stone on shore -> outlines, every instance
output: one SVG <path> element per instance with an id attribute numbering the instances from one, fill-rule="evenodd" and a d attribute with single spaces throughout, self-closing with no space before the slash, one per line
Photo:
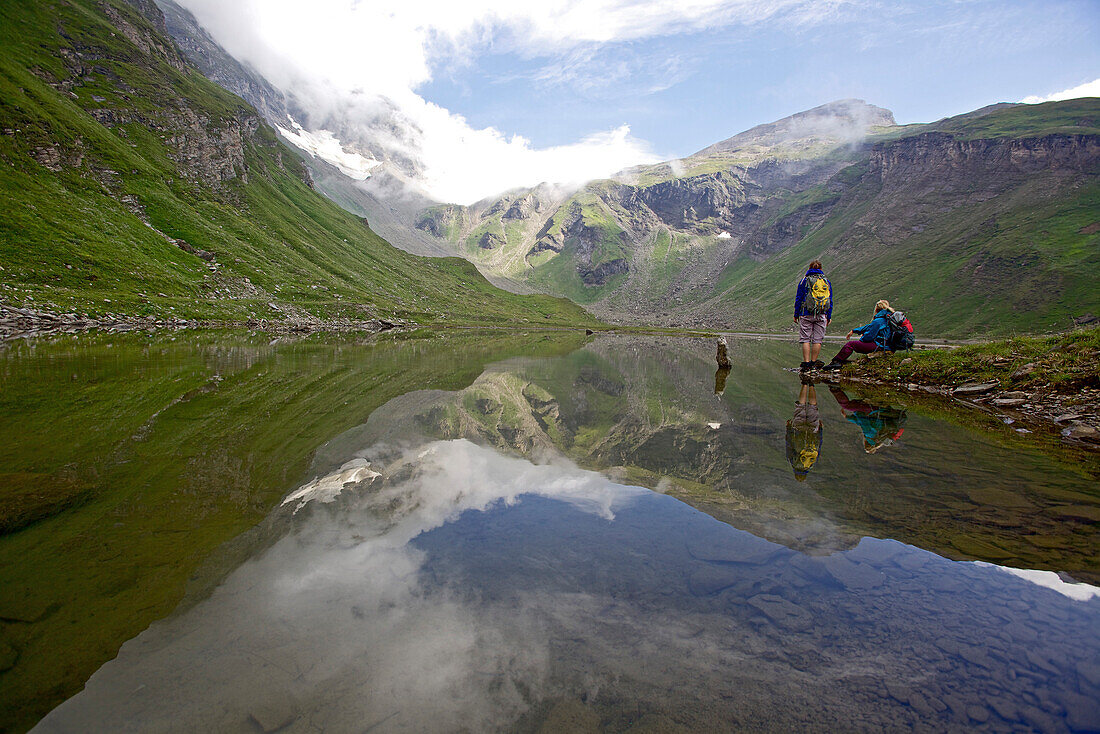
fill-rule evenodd
<path id="1" fill-rule="evenodd" d="M 965 396 L 982 395 L 995 389 L 999 386 L 998 383 L 968 383 L 955 388 L 952 392 L 953 395 Z"/>

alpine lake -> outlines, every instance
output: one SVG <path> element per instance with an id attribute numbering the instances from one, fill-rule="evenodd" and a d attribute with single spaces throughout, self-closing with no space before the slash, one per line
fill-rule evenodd
<path id="1" fill-rule="evenodd" d="M 372 337 L 205 332 L 90 334 L 8 343 L 0 357 L 0 732 L 400 732 L 1033 731 L 1100 731 L 1100 488 L 1096 459 L 1041 446 L 996 418 L 880 389 L 805 383 L 787 368 L 799 360 L 794 343 L 743 337 L 730 341 L 732 371 L 715 373 L 714 340 L 635 335 L 452 330 Z"/>

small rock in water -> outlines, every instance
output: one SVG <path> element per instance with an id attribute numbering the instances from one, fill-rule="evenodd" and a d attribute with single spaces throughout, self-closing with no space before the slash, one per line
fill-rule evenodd
<path id="1" fill-rule="evenodd" d="M 717 348 L 716 357 L 717 363 L 720 368 L 729 368 L 731 365 L 728 355 L 728 344 L 724 338 L 720 337 L 717 341 Z"/>
<path id="2" fill-rule="evenodd" d="M 1062 431 L 1062 435 L 1071 439 L 1084 440 L 1095 442 L 1100 442 L 1100 431 L 1090 425 L 1078 423 Z"/>
<path id="3" fill-rule="evenodd" d="M 989 717 L 989 711 L 984 707 L 976 705 L 970 705 L 966 707 L 966 715 L 973 721 L 980 723 L 987 721 Z"/>
<path id="4" fill-rule="evenodd" d="M 884 574 L 869 565 L 861 563 L 854 563 L 839 555 L 827 557 L 822 563 L 830 575 L 846 588 L 860 590 L 873 588 L 880 585 L 885 579 Z"/>

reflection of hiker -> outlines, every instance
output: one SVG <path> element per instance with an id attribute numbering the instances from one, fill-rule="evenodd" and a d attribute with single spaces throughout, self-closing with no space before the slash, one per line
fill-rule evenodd
<path id="1" fill-rule="evenodd" d="M 805 372 L 825 365 L 818 360 L 827 327 L 831 321 L 832 307 L 832 297 L 831 284 L 822 271 L 822 263 L 817 259 L 810 263 L 806 274 L 799 284 L 795 300 L 794 321 L 797 325 L 802 354 L 801 371 Z"/>
<path id="2" fill-rule="evenodd" d="M 836 386 L 830 386 L 830 390 L 840 407 L 846 419 L 858 426 L 862 433 L 865 452 L 874 453 L 882 448 L 893 444 L 903 433 L 907 415 L 904 409 L 874 406 L 859 399 L 851 399 L 845 391 Z"/>
<path id="3" fill-rule="evenodd" d="M 866 354 L 885 348 L 890 334 L 888 318 L 894 311 L 887 300 L 881 300 L 876 303 L 872 320 L 867 324 L 850 331 L 847 336 L 849 340 L 840 351 L 824 369 L 831 370 L 839 370 L 854 352 Z M 861 338 L 857 340 L 851 340 L 857 333 Z"/>
<path id="4" fill-rule="evenodd" d="M 786 424 L 786 457 L 792 468 L 797 481 L 804 481 L 809 471 L 818 459 L 822 442 L 822 422 L 818 414 L 816 389 L 812 380 L 805 375 L 793 416 Z"/>

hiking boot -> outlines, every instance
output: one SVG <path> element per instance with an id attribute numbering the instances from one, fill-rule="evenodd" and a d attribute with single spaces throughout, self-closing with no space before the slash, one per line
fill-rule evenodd
<path id="1" fill-rule="evenodd" d="M 809 371 L 813 366 L 813 362 L 800 362 L 800 372 L 805 373 Z"/>
<path id="2" fill-rule="evenodd" d="M 813 368 L 819 370 L 825 367 L 825 363 L 819 359 L 813 362 Z"/>
<path id="3" fill-rule="evenodd" d="M 833 360 L 828 364 L 823 366 L 822 369 L 824 371 L 839 371 L 843 367 L 845 363 L 841 361 Z"/>

